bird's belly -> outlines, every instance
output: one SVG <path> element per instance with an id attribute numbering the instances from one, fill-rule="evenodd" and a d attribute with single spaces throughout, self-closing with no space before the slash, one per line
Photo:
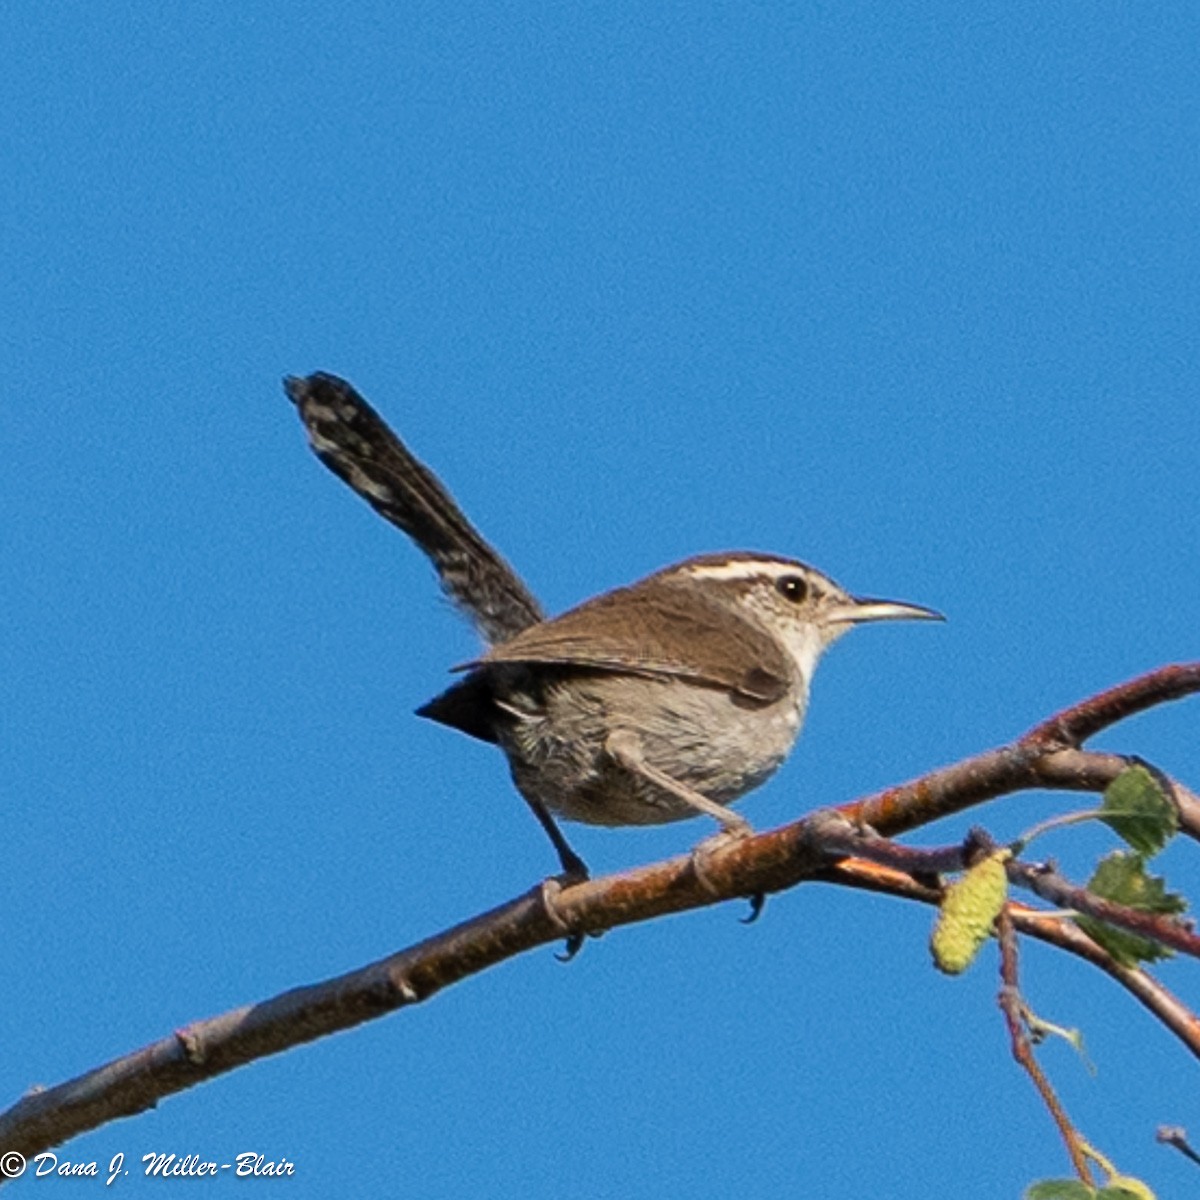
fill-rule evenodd
<path id="1" fill-rule="evenodd" d="M 501 740 L 509 758 L 515 783 L 521 792 L 567 819 L 598 825 L 645 825 L 666 823 L 698 815 L 686 801 L 614 761 L 604 748 L 608 735 L 619 730 L 636 734 L 642 758 L 650 766 L 718 803 L 729 804 L 764 782 L 780 766 L 793 745 L 803 719 L 803 699 L 751 707 L 725 690 L 698 686 L 673 679 L 639 678 L 598 673 L 583 678 L 574 674 L 567 685 L 547 688 L 536 707 L 521 712 Z"/>

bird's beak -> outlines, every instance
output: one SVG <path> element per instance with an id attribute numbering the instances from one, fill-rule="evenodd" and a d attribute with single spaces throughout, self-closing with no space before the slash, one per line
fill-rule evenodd
<path id="1" fill-rule="evenodd" d="M 946 620 L 942 614 L 929 608 L 904 602 L 854 597 L 851 602 L 829 611 L 825 618 L 832 623 L 856 624 L 876 621 L 913 619 L 918 620 Z"/>

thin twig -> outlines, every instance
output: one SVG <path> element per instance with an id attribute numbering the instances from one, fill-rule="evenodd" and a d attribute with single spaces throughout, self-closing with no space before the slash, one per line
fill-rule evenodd
<path id="1" fill-rule="evenodd" d="M 1189 1143 L 1185 1129 L 1178 1126 L 1160 1126 L 1156 1133 L 1156 1141 L 1162 1144 L 1171 1145 L 1194 1163 L 1200 1166 L 1200 1155 Z"/>
<path id="2" fill-rule="evenodd" d="M 1025 863 L 1015 859 L 1008 862 L 1007 869 L 1010 878 L 1056 906 L 1071 909 L 1194 957 L 1200 957 L 1200 938 L 1189 925 L 1169 915 L 1142 911 L 1101 897 L 1082 886 L 1073 884 L 1048 865 Z"/>
<path id="3" fill-rule="evenodd" d="M 1008 907 L 1009 916 L 1021 934 L 1033 937 L 1094 965 L 1107 974 L 1169 1029 L 1194 1056 L 1200 1059 L 1200 1018 L 1144 968 L 1123 966 L 1077 926 L 1059 916 L 1010 900 Z M 879 893 L 937 906 L 941 898 L 940 890 L 920 883 L 905 873 L 860 859 L 845 859 L 813 876 L 816 880 Z"/>
<path id="4" fill-rule="evenodd" d="M 1137 909 L 1099 896 L 1080 885 L 1073 884 L 1046 863 L 1031 864 L 1012 857 L 1005 865 L 1009 879 L 1058 907 L 1076 911 L 1188 955 L 1200 958 L 1200 939 L 1192 924 L 1169 915 Z M 980 830 L 973 830 L 964 844 L 931 848 L 909 847 L 879 836 L 867 834 L 846 823 L 839 829 L 830 825 L 821 829 L 821 842 L 827 852 L 859 857 L 917 877 L 962 870 L 979 850 L 994 848 L 992 840 Z"/>
<path id="5" fill-rule="evenodd" d="M 1095 1186 L 1079 1136 L 1034 1055 L 1023 1020 L 1023 1003 L 1019 989 L 1018 948 L 1016 930 L 1006 911 L 1002 910 L 996 922 L 1001 952 L 1001 987 L 998 999 L 1008 1027 L 1013 1057 L 1029 1075 L 1060 1132 L 1075 1170 L 1081 1180 L 1088 1186 Z"/>

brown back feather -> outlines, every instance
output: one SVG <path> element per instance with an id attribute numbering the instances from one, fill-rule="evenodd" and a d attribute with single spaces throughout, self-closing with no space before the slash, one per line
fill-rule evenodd
<path id="1" fill-rule="evenodd" d="M 767 632 L 718 603 L 697 594 L 693 588 L 652 578 L 637 585 L 638 603 L 628 604 L 629 588 L 617 589 L 590 600 L 556 618 L 538 624 L 497 645 L 481 658 L 455 669 L 468 669 L 495 663 L 537 663 L 567 665 L 690 679 L 702 684 L 725 688 L 750 700 L 767 703 L 781 699 L 789 687 L 789 663 L 785 652 Z"/>

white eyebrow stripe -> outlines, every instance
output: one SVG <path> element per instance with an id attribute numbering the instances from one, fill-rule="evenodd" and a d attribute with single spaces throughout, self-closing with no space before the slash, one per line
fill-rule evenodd
<path id="1" fill-rule="evenodd" d="M 803 573 L 809 570 L 803 564 L 766 560 L 743 560 L 714 564 L 693 564 L 685 568 L 686 573 L 693 576 L 717 580 L 738 579 L 750 578 L 756 576 L 776 578 Z"/>

